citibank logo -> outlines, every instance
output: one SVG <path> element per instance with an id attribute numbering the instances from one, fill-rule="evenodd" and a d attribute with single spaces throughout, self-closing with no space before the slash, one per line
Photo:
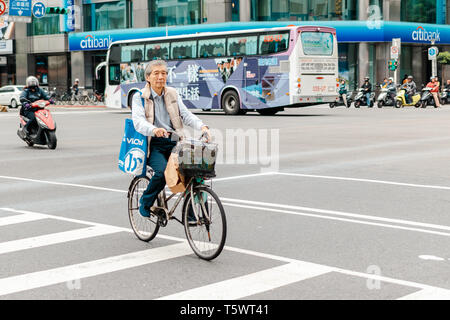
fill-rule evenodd
<path id="1" fill-rule="evenodd" d="M 112 38 L 110 36 L 102 38 L 97 38 L 91 35 L 87 35 L 84 40 L 80 40 L 80 47 L 83 49 L 99 49 L 108 48 L 110 43 L 112 42 Z"/>
<path id="2" fill-rule="evenodd" d="M 434 40 L 436 42 L 440 41 L 440 32 L 437 30 L 433 32 L 429 31 L 428 31 L 421 26 L 420 26 L 416 29 L 417 30 L 412 32 L 412 39 L 416 41 L 432 41 Z"/>

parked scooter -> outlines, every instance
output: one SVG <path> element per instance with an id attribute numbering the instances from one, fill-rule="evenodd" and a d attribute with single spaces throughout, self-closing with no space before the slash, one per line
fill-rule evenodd
<path id="1" fill-rule="evenodd" d="M 406 103 L 406 100 L 405 95 L 406 91 L 405 89 L 401 89 L 397 92 L 395 106 L 396 108 L 400 108 L 406 106 L 411 106 L 420 107 L 420 103 L 421 95 L 418 93 L 415 94 L 412 98 L 412 102 L 410 103 Z"/>
<path id="2" fill-rule="evenodd" d="M 331 102 L 329 105 L 330 108 L 333 108 L 339 106 L 344 106 L 344 102 L 342 96 L 343 95 L 339 95 L 339 100 L 336 102 Z M 352 96 L 352 92 L 348 92 L 346 95 L 347 99 L 347 106 L 345 107 L 349 108 L 350 107 L 352 102 L 353 102 Z"/>
<path id="3" fill-rule="evenodd" d="M 378 108 L 382 108 L 384 106 L 394 106 L 395 104 L 395 100 L 396 94 L 395 90 L 390 90 L 386 88 L 382 88 L 380 91 L 380 93 L 377 98 L 377 104 Z"/>
<path id="4" fill-rule="evenodd" d="M 23 128 L 29 119 L 22 115 L 20 115 L 20 124 L 17 133 L 20 138 L 26 142 L 28 146 L 32 146 L 35 144 L 43 145 L 47 145 L 51 149 L 55 149 L 57 145 L 56 130 L 56 125 L 49 110 L 45 109 L 51 102 L 44 100 L 39 100 L 31 103 L 31 107 L 35 110 L 36 121 L 28 128 L 28 133 L 26 134 L 23 130 Z"/>
<path id="5" fill-rule="evenodd" d="M 355 108 L 360 108 L 358 107 L 363 106 L 367 105 L 367 101 L 365 93 L 363 88 L 360 88 L 359 87 L 358 92 L 354 98 L 354 104 Z M 376 93 L 372 92 L 370 94 L 370 100 L 368 108 L 369 107 L 373 107 L 375 94 Z"/>
<path id="6" fill-rule="evenodd" d="M 433 96 L 431 92 L 431 88 L 427 87 L 425 87 L 422 89 L 422 93 L 419 104 L 415 106 L 417 107 L 426 108 L 428 104 L 429 105 L 435 105 L 435 102 Z"/>

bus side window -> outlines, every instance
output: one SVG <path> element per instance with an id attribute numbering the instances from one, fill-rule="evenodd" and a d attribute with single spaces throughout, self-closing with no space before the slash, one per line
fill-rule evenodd
<path id="1" fill-rule="evenodd" d="M 197 41 L 182 41 L 177 42 L 173 42 L 171 46 L 171 53 L 172 51 L 171 59 L 185 59 L 196 58 L 197 56 Z"/>

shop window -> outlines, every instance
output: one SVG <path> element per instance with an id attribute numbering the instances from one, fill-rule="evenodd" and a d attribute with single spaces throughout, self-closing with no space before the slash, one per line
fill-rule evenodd
<path id="1" fill-rule="evenodd" d="M 60 15 L 47 15 L 41 18 L 32 18 L 32 22 L 27 24 L 27 35 L 30 36 L 46 35 L 53 34 L 57 34 L 62 33 L 60 30 Z"/>
<path id="2" fill-rule="evenodd" d="M 93 31 L 108 30 L 129 28 L 132 27 L 132 4 L 130 0 L 119 0 L 121 1 L 86 4 L 83 6 L 84 24 L 84 31 Z"/>
<path id="3" fill-rule="evenodd" d="M 251 0 L 251 19 L 254 21 L 305 21 L 328 20 L 357 20 L 357 0 L 281 0 L 277 1 L 263 0 Z"/>
<path id="4" fill-rule="evenodd" d="M 232 56 L 241 55 L 252 55 L 257 54 L 257 36 L 240 36 L 242 37 L 238 37 L 228 38 L 228 55 Z"/>
<path id="5" fill-rule="evenodd" d="M 36 60 L 36 77 L 39 81 L 40 84 L 44 84 L 44 85 L 48 84 L 48 57 L 46 56 L 37 56 L 35 62 Z"/>
<path id="6" fill-rule="evenodd" d="M 201 2 L 206 0 L 175 0 L 171 1 L 163 0 L 157 0 L 155 1 L 149 1 L 149 26 L 152 27 L 159 26 L 182 25 L 197 24 L 201 23 Z"/>
<path id="7" fill-rule="evenodd" d="M 413 22 L 432 23 L 436 23 L 436 0 L 401 0 L 401 21 Z M 438 10 L 442 10 L 441 8 Z"/>

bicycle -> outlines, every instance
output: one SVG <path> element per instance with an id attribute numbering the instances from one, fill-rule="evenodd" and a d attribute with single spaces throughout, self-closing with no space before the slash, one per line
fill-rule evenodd
<path id="1" fill-rule="evenodd" d="M 205 184 L 205 180 L 212 178 L 214 176 L 209 176 L 202 173 L 188 178 L 188 182 L 185 191 L 179 195 L 173 206 L 169 209 L 168 202 L 178 194 L 172 193 L 168 198 L 164 189 L 157 197 L 157 206 L 152 207 L 151 214 L 149 218 L 142 216 L 139 211 L 139 201 L 143 193 L 146 189 L 154 173 L 152 169 L 148 167 L 146 176 L 137 176 L 131 182 L 128 191 L 128 212 L 130 223 L 135 234 L 140 240 L 148 242 L 154 239 L 161 227 L 166 227 L 170 220 L 175 220 L 184 226 L 185 235 L 190 246 L 196 255 L 200 258 L 206 260 L 211 260 L 217 257 L 223 249 L 225 244 L 227 229 L 225 212 L 220 199 L 210 186 Z M 182 214 L 181 220 L 175 216 L 175 211 L 183 199 Z"/>

